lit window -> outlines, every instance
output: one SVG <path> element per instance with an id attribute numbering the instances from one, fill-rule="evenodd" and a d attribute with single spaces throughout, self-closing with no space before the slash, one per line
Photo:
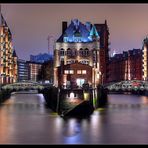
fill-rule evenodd
<path id="1" fill-rule="evenodd" d="M 86 70 L 82 70 L 82 74 L 86 74 Z"/>
<path id="2" fill-rule="evenodd" d="M 69 71 L 70 74 L 74 74 L 74 71 L 72 70 Z"/>
<path id="3" fill-rule="evenodd" d="M 81 74 L 81 70 L 77 70 L 77 74 Z"/>
<path id="4" fill-rule="evenodd" d="M 68 70 L 65 70 L 64 73 L 67 74 L 68 74 Z"/>
<path id="5" fill-rule="evenodd" d="M 67 64 L 71 64 L 71 61 L 67 61 Z"/>

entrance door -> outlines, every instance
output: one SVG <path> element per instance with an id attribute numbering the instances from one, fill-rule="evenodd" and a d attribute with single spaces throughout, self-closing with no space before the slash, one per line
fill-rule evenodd
<path id="1" fill-rule="evenodd" d="M 77 86 L 82 87 L 83 84 L 85 80 L 83 79 L 78 78 L 76 81 L 77 85 Z"/>

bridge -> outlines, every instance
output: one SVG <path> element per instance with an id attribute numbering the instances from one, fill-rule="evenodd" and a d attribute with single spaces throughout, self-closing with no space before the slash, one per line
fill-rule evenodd
<path id="1" fill-rule="evenodd" d="M 138 91 L 145 92 L 143 91 L 148 91 L 148 81 L 136 80 L 126 80 L 128 81 L 123 81 L 114 83 L 108 84 L 105 86 L 103 86 L 107 89 L 108 89 L 109 92 L 130 92 L 134 91 L 134 92 Z"/>
<path id="2" fill-rule="evenodd" d="M 27 90 L 40 90 L 44 89 L 44 86 L 41 84 L 40 83 L 27 81 L 28 82 L 24 81 L 26 82 L 18 82 L 10 84 L 5 85 L 1 87 L 3 90 L 10 90 L 14 91 Z"/>

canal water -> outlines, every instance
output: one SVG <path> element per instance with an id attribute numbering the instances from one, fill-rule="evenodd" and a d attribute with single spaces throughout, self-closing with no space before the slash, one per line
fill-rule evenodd
<path id="1" fill-rule="evenodd" d="M 59 116 L 53 112 L 44 105 L 45 104 L 44 99 L 42 94 L 13 94 L 10 99 L 4 102 L 0 107 L 0 144 L 148 144 L 148 97 L 132 95 L 118 95 L 120 94 L 113 95 L 109 95 L 109 105 L 107 109 L 103 110 L 95 110 L 93 114 L 89 118 L 85 119 L 78 119 L 74 118 L 68 119 L 64 119 Z"/>

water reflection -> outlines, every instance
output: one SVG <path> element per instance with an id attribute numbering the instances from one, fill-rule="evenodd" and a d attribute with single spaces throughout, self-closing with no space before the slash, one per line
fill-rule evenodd
<path id="1" fill-rule="evenodd" d="M 142 104 L 148 105 L 148 97 L 147 96 L 143 96 L 141 97 L 142 101 Z"/>
<path id="2" fill-rule="evenodd" d="M 21 143 L 50 144 L 97 144 L 136 143 L 148 143 L 147 139 L 148 135 L 148 129 L 147 125 L 148 121 L 147 114 L 148 116 L 148 108 L 147 106 L 139 108 L 138 107 L 122 108 L 108 108 L 104 110 L 95 110 L 93 114 L 88 118 L 83 119 L 77 118 L 62 118 L 56 114 L 51 111 L 50 109 L 45 107 L 44 102 L 44 97 L 40 94 L 16 94 L 11 97 L 11 99 L 7 100 L 0 108 L 0 143 L 8 144 L 9 143 Z M 148 104 L 148 97 L 129 95 L 109 95 L 109 100 L 110 104 L 144 104 Z"/>
<path id="3" fill-rule="evenodd" d="M 74 119 L 67 120 L 69 119 L 65 120 L 63 130 L 63 135 L 67 137 L 69 137 L 77 135 L 79 132 L 80 134 L 80 126 L 81 122 L 80 124 L 81 121 L 77 119 L 76 119 L 72 118 Z"/>

